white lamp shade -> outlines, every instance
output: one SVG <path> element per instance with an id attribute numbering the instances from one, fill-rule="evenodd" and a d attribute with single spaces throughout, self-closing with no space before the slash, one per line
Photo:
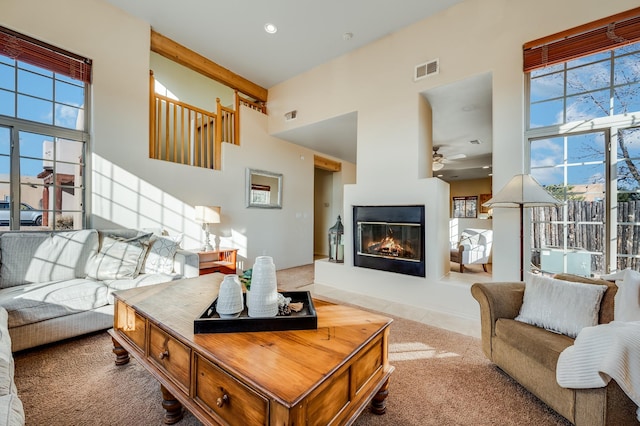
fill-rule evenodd
<path id="1" fill-rule="evenodd" d="M 444 166 L 444 164 L 440 162 L 434 162 L 436 161 L 432 162 L 432 169 L 433 171 L 437 171 L 441 170 Z"/>
<path id="2" fill-rule="evenodd" d="M 530 207 L 556 205 L 563 204 L 554 197 L 546 190 L 531 176 L 527 174 L 520 174 L 514 176 L 497 194 L 488 201 L 482 204 L 486 207 Z"/>
<path id="3" fill-rule="evenodd" d="M 195 206 L 195 221 L 207 224 L 211 224 L 220 223 L 220 217 L 221 208 L 218 206 Z"/>

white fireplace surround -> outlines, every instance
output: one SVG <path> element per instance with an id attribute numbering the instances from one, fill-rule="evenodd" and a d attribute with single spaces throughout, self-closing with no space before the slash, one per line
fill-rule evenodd
<path id="1" fill-rule="evenodd" d="M 332 298 L 353 299 L 341 301 L 358 304 L 363 298 L 370 299 L 372 307 L 385 311 L 385 306 L 392 305 L 397 310 L 400 305 L 400 312 L 386 312 L 401 316 L 403 310 L 412 318 L 421 317 L 432 325 L 475 336 L 479 336 L 478 310 L 477 303 L 471 298 L 469 284 L 452 282 L 446 279 L 449 269 L 449 249 L 450 245 L 449 224 L 449 184 L 437 178 L 424 178 L 403 185 L 400 191 L 394 182 L 379 182 L 373 192 L 369 185 L 345 185 L 344 190 L 344 214 L 345 256 L 344 263 L 340 264 L 319 260 L 315 262 L 315 293 Z M 425 260 L 426 274 L 425 278 L 359 267 L 354 267 L 353 234 L 353 205 L 425 205 Z"/>

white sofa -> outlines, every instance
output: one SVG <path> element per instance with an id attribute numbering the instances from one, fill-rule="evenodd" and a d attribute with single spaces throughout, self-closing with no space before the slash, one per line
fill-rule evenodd
<path id="1" fill-rule="evenodd" d="M 22 402 L 19 398 L 14 379 L 14 362 L 11 349 L 11 340 L 7 326 L 8 315 L 6 310 L 0 307 L 0 425 L 7 426 L 21 426 L 25 424 L 25 415 Z"/>
<path id="2" fill-rule="evenodd" d="M 0 235 L 0 304 L 8 313 L 8 330 L 11 336 L 13 352 L 112 327 L 113 323 L 113 291 L 161 283 L 185 277 L 193 277 L 199 275 L 198 254 L 181 250 L 177 243 L 168 238 L 132 229 L 106 230 L 89 229 L 57 232 L 6 232 Z"/>

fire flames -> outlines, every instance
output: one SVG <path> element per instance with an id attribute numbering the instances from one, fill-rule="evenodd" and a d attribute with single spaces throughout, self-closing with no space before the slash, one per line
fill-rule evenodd
<path id="1" fill-rule="evenodd" d="M 372 244 L 368 246 L 368 252 L 384 256 L 399 257 L 407 257 L 412 255 L 400 244 L 396 243 L 394 239 L 389 236 L 387 236 L 380 241 Z"/>

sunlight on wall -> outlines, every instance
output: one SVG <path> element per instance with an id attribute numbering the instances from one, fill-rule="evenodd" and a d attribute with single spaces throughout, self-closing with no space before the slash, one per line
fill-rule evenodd
<path id="1" fill-rule="evenodd" d="M 178 97 L 172 92 L 165 87 L 161 82 L 156 79 L 154 81 L 154 91 L 159 94 L 170 98 L 179 101 Z"/>
<path id="2" fill-rule="evenodd" d="M 237 258 L 237 268 L 241 270 L 245 270 L 251 266 L 244 266 L 244 260 L 241 259 L 247 259 L 248 247 L 248 240 L 246 236 L 242 233 L 234 229 L 231 229 L 231 238 L 221 239 L 222 241 L 226 242 L 226 245 L 221 242 L 221 247 L 232 247 L 238 249 Z"/>
<path id="3" fill-rule="evenodd" d="M 132 173 L 95 154 L 93 154 L 93 173 L 92 214 L 117 226 L 137 229 L 160 228 L 166 231 L 171 235 L 184 234 L 182 247 L 189 249 L 198 249 L 203 245 L 204 235 L 201 224 L 195 222 L 195 208 L 172 195 L 141 179 Z M 246 257 L 247 250 L 247 237 L 236 230 L 231 230 L 231 238 L 221 237 L 221 247 L 230 247 L 239 248 L 239 256 Z M 213 233 L 210 240 L 214 240 Z"/>
<path id="4" fill-rule="evenodd" d="M 389 345 L 389 361 L 391 362 L 423 359 L 444 358 L 456 357 L 461 356 L 458 354 L 439 350 L 420 342 L 410 342 L 406 343 L 397 343 Z"/>
<path id="5" fill-rule="evenodd" d="M 453 218 L 449 220 L 449 224 L 450 232 L 449 230 L 450 238 L 450 244 L 451 248 L 456 248 L 457 241 L 459 240 L 459 232 L 460 234 L 459 226 L 459 222 L 457 218 Z"/>

